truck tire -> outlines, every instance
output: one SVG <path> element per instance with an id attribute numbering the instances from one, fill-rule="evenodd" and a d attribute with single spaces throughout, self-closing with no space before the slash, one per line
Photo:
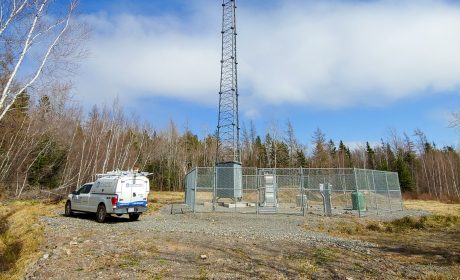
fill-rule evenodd
<path id="1" fill-rule="evenodd" d="M 73 216 L 73 213 L 71 207 L 71 202 L 69 201 L 67 201 L 65 205 L 65 211 L 64 215 L 67 217 L 69 217 Z"/>
<path id="2" fill-rule="evenodd" d="M 136 213 L 131 213 L 133 214 L 129 214 L 129 219 L 132 221 L 137 221 L 139 218 L 140 214 Z"/>
<path id="3" fill-rule="evenodd" d="M 97 207 L 96 218 L 97 222 L 102 223 L 106 220 L 107 215 L 106 210 L 106 208 L 104 204 L 99 204 L 98 209 Z"/>

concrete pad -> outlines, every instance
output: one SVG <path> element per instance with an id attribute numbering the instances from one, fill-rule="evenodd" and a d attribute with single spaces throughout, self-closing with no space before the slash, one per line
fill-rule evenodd
<path id="1" fill-rule="evenodd" d="M 238 202 L 236 203 L 224 203 L 224 205 L 222 206 L 229 208 L 241 208 L 248 207 L 248 203 L 244 202 Z"/>

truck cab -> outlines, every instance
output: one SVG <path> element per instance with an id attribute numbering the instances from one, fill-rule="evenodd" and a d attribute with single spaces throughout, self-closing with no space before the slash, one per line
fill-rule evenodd
<path id="1" fill-rule="evenodd" d="M 119 216 L 127 214 L 131 220 L 137 220 L 141 214 L 147 210 L 149 189 L 149 181 L 147 177 L 148 173 L 142 173 L 135 171 L 115 171 L 104 174 L 98 174 L 96 182 L 83 184 L 78 190 L 69 194 L 65 207 L 65 215 L 70 216 L 75 212 L 85 212 L 96 213 L 97 222 L 104 222 L 109 215 L 114 214 Z"/>
<path id="2" fill-rule="evenodd" d="M 82 186 L 76 191 L 73 192 L 71 198 L 73 203 L 72 204 L 72 208 L 75 210 L 79 211 L 84 211 L 88 210 L 88 203 L 90 195 L 90 192 L 92 188 L 93 183 L 87 183 Z"/>

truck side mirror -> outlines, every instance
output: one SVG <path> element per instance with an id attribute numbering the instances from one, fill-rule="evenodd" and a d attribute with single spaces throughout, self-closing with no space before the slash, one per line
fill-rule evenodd
<path id="1" fill-rule="evenodd" d="M 72 194 L 74 195 L 78 195 L 78 192 L 77 191 L 73 191 Z"/>

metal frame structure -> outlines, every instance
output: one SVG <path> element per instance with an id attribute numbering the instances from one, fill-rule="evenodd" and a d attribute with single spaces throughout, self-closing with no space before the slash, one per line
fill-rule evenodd
<path id="1" fill-rule="evenodd" d="M 219 107 L 217 133 L 217 140 L 216 163 L 224 163 L 229 162 L 240 163 L 240 151 L 238 102 L 237 62 L 236 39 L 237 34 L 236 29 L 236 0 L 223 0 L 222 5 L 222 46 L 221 69 L 220 87 L 219 96 Z"/>
<path id="2" fill-rule="evenodd" d="M 186 175 L 185 202 L 194 212 L 227 212 L 260 214 L 265 213 L 273 213 L 305 215 L 307 213 L 314 213 L 328 216 L 332 215 L 353 214 L 358 216 L 379 215 L 384 212 L 403 211 L 401 191 L 397 173 L 373 170 L 348 168 L 340 169 L 327 168 L 323 169 L 305 168 L 259 168 L 241 167 L 241 201 L 236 201 L 229 197 L 223 198 L 219 201 L 215 201 L 216 193 L 229 191 L 233 191 L 231 184 L 217 184 L 216 174 L 232 171 L 234 167 L 215 167 L 195 167 Z M 267 194 L 275 194 L 274 199 L 270 198 L 274 203 L 267 204 Z M 267 184 L 267 174 L 274 176 Z"/>

